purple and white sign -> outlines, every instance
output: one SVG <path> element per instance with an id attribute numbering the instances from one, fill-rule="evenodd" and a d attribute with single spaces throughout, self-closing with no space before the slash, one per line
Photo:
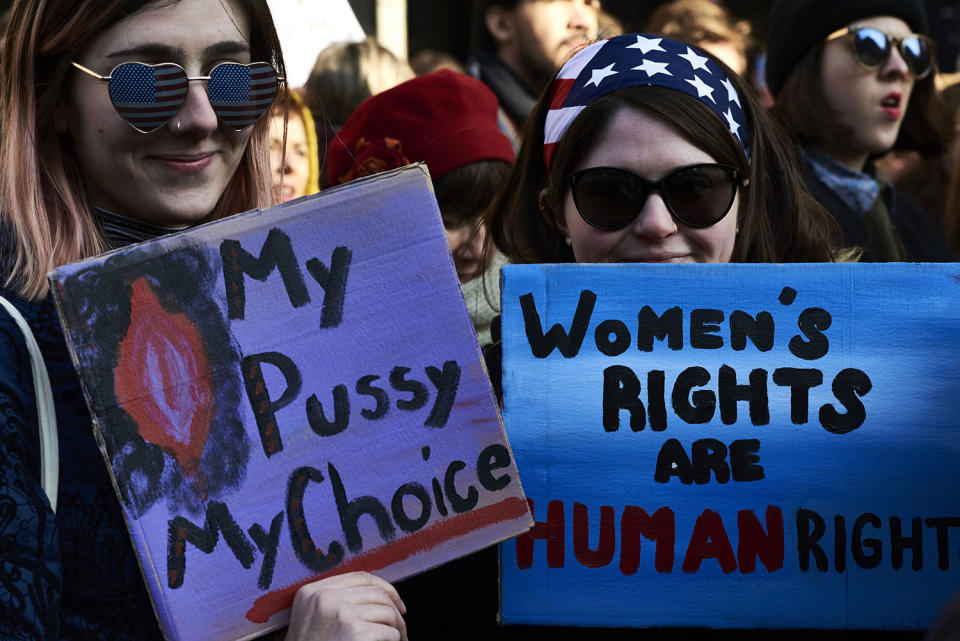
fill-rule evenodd
<path id="1" fill-rule="evenodd" d="M 56 270 L 50 277 L 65 331 L 164 633 L 177 641 L 250 638 L 285 624 L 298 586 L 329 574 L 363 569 L 395 581 L 527 530 L 531 520 L 455 272 L 435 200 L 424 166 L 413 166 L 372 177 L 265 211 L 251 212 Z"/>

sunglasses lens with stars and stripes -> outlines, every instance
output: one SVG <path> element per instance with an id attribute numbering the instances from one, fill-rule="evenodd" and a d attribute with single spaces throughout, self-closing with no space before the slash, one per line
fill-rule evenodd
<path id="1" fill-rule="evenodd" d="M 150 133 L 162 127 L 179 112 L 187 97 L 189 80 L 206 80 L 211 106 L 223 124 L 237 131 L 245 129 L 258 120 L 270 107 L 278 91 L 278 77 L 273 67 L 264 61 L 250 64 L 222 63 L 211 69 L 208 76 L 188 77 L 183 68 L 174 63 L 148 64 L 136 62 L 119 64 L 108 76 L 101 76 L 74 62 L 75 67 L 101 80 L 108 81 L 109 94 L 116 111 L 135 129 L 143 133 Z"/>
<path id="2" fill-rule="evenodd" d="M 701 228 L 713 225 L 723 219 L 730 209 L 736 194 L 740 173 L 735 167 L 719 164 L 697 164 L 677 168 L 658 181 L 649 181 L 629 171 L 613 167 L 592 167 L 575 172 L 569 177 L 575 205 L 584 221 L 599 230 L 608 231 L 623 229 L 636 219 L 650 194 L 656 192 L 660 194 L 670 213 L 678 221 L 689 227 Z"/>

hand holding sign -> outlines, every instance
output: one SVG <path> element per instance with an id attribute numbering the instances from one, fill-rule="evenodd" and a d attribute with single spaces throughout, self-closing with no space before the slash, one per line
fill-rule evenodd
<path id="1" fill-rule="evenodd" d="M 292 623 L 284 641 L 352 641 L 359 640 L 382 641 L 407 641 L 406 628 L 402 615 L 407 611 L 394 586 L 379 578 L 366 572 L 354 572 L 348 574 L 333 576 L 302 587 L 295 597 L 292 610 Z"/>

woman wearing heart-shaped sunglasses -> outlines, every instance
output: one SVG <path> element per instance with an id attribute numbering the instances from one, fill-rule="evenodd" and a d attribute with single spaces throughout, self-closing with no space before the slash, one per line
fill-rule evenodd
<path id="1" fill-rule="evenodd" d="M 91 420 L 58 323 L 44 274 L 57 266 L 206 221 L 273 204 L 267 114 L 284 74 L 280 46 L 266 0 L 15 0 L 2 54 L 3 87 L 0 96 L 0 194 L 0 289 L 32 327 L 52 382 L 60 454 L 58 510 L 41 488 L 38 423 L 27 345 L 11 316 L 0 311 L 0 639 L 161 639 L 161 635 L 111 482 L 91 429 Z M 296 593 L 288 640 L 348 638 L 361 634 L 384 639 L 405 639 L 402 603 L 391 585 L 367 573 L 350 573 L 305 586 Z M 217 605 L 198 601 L 196 616 Z"/>
<path id="2" fill-rule="evenodd" d="M 772 112 L 802 146 L 804 178 L 811 192 L 833 215 L 841 227 L 845 244 L 863 247 L 863 261 L 943 261 L 956 260 L 939 225 L 921 207 L 877 177 L 873 160 L 891 150 L 915 150 L 933 156 L 947 149 L 953 137 L 954 120 L 935 89 L 936 64 L 934 42 L 924 34 L 926 18 L 922 3 L 917 0 L 780 0 L 770 13 L 767 41 L 767 81 L 775 100 Z"/>

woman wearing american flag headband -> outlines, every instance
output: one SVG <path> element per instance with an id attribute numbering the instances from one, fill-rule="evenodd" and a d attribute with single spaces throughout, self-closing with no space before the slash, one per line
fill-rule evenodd
<path id="1" fill-rule="evenodd" d="M 487 220 L 496 245 L 515 263 L 582 262 L 721 263 L 730 262 L 825 262 L 839 259 L 838 231 L 827 213 L 805 190 L 795 166 L 795 149 L 767 117 L 744 81 L 708 52 L 667 37 L 633 33 L 594 43 L 573 55 L 540 98 L 526 126 L 521 150 L 507 183 L 495 200 Z M 646 633 L 641 630 L 525 627 L 497 628 L 492 610 L 475 627 L 487 630 L 476 638 L 545 639 L 728 638 L 698 629 Z M 483 348 L 494 389 L 500 389 L 500 342 Z M 495 594 L 495 577 L 487 577 L 491 592 Z"/>
<path id="2" fill-rule="evenodd" d="M 27 343 L 11 315 L 0 312 L 0 639 L 107 639 L 125 641 L 162 638 L 116 498 L 92 432 L 91 423 L 48 290 L 45 274 L 57 266 L 203 222 L 273 204 L 266 114 L 280 88 L 284 71 L 280 46 L 266 0 L 14 0 L 3 51 L 0 117 L 2 166 L 0 232 L 2 292 L 31 327 L 51 379 L 59 445 L 59 493 L 46 494 L 41 486 L 38 422 Z M 369 574 L 351 573 L 302 587 L 296 595 L 287 639 L 405 638 L 402 603 L 392 586 Z"/>
<path id="3" fill-rule="evenodd" d="M 767 117 L 744 82 L 709 53 L 670 38 L 641 34 L 628 34 L 592 44 L 576 53 L 561 69 L 528 120 L 522 148 L 508 183 L 492 206 L 489 222 L 496 245 L 515 262 L 810 262 L 834 260 L 838 233 L 828 214 L 807 194 L 796 170 L 793 147 Z"/>

